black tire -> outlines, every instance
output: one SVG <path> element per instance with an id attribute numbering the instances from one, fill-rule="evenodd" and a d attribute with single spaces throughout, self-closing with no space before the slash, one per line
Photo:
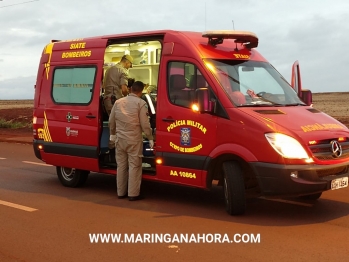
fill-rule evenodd
<path id="1" fill-rule="evenodd" d="M 316 200 L 320 198 L 322 194 L 322 192 L 317 193 L 308 195 L 306 195 L 300 196 L 301 199 L 306 200 Z"/>
<path id="2" fill-rule="evenodd" d="M 56 171 L 59 179 L 62 185 L 68 187 L 79 187 L 83 185 L 86 181 L 88 177 L 89 171 L 81 170 L 73 168 L 60 167 L 56 167 Z"/>
<path id="3" fill-rule="evenodd" d="M 245 213 L 246 207 L 246 202 L 245 189 L 243 173 L 240 167 L 236 162 L 233 161 L 223 162 L 223 168 L 224 178 L 223 185 L 225 202 L 226 210 L 230 215 L 240 215 Z"/>

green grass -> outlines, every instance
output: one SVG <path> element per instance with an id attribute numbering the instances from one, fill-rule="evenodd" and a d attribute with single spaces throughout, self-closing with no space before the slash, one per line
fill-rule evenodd
<path id="1" fill-rule="evenodd" d="M 4 128 L 15 129 L 27 127 L 29 125 L 23 124 L 25 123 L 17 122 L 7 121 L 4 119 L 0 119 L 0 128 Z"/>

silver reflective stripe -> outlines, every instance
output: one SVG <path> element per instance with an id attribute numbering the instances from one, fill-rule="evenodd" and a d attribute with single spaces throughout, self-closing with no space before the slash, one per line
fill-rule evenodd
<path id="1" fill-rule="evenodd" d="M 154 114 L 155 114 L 155 109 L 151 99 L 149 95 L 150 94 L 145 94 L 145 96 L 147 99 L 148 103 L 150 107 L 151 113 Z"/>

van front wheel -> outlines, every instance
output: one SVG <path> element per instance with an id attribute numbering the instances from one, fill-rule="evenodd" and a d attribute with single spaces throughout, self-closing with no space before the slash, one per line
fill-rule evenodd
<path id="1" fill-rule="evenodd" d="M 88 177 L 89 171 L 81 170 L 73 168 L 61 167 L 56 167 L 56 171 L 59 179 L 62 185 L 68 187 L 78 187 L 83 185 L 86 181 Z"/>
<path id="2" fill-rule="evenodd" d="M 236 162 L 233 161 L 223 162 L 224 181 L 223 186 L 226 210 L 230 215 L 240 215 L 245 213 L 246 207 L 246 201 L 244 181 L 243 173 L 240 167 Z"/>

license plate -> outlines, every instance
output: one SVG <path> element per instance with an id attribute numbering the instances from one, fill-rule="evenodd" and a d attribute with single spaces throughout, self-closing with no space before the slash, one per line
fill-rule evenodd
<path id="1" fill-rule="evenodd" d="M 345 177 L 341 178 L 335 179 L 331 181 L 331 190 L 339 189 L 341 188 L 348 187 L 348 177 Z"/>

